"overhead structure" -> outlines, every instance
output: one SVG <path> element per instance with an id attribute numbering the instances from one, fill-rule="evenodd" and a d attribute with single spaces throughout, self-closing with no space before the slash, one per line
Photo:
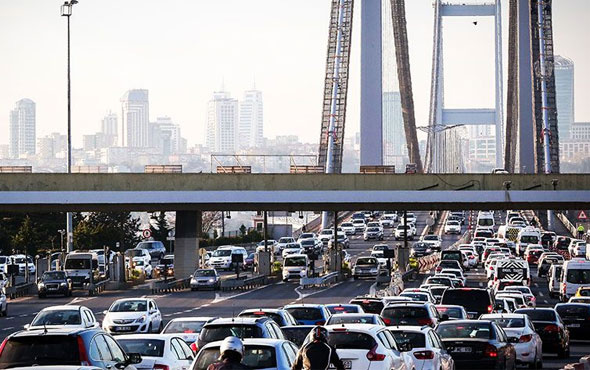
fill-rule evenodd
<path id="1" fill-rule="evenodd" d="M 449 135 L 443 130 L 436 129 L 440 126 L 457 125 L 495 125 L 496 149 L 496 156 L 495 161 L 497 167 L 503 167 L 503 124 L 502 41 L 501 6 L 501 1 L 497 0 L 493 3 L 444 3 L 440 0 L 435 0 L 434 7 L 435 14 L 434 21 L 434 36 L 429 127 L 432 127 L 429 131 L 427 149 L 427 171 L 439 173 L 455 170 L 455 166 L 448 164 L 454 161 L 451 154 L 443 149 L 449 144 L 444 142 Z M 495 108 L 444 109 L 444 78 L 443 55 L 443 17 L 478 16 L 494 17 L 495 53 Z"/>

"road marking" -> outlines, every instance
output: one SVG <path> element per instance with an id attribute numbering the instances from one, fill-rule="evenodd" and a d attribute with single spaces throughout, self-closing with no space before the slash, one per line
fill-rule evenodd
<path id="1" fill-rule="evenodd" d="M 548 304 L 548 301 L 546 300 L 542 301 L 546 304 Z"/>
<path id="2" fill-rule="evenodd" d="M 540 297 L 543 297 L 544 295 L 540 290 L 538 293 Z"/>
<path id="3" fill-rule="evenodd" d="M 539 287 L 538 283 L 535 282 L 534 285 L 535 287 Z"/>
<path id="4" fill-rule="evenodd" d="M 13 327 L 8 327 L 1 330 L 7 331 L 12 330 L 15 328 Z"/>
<path id="5" fill-rule="evenodd" d="M 377 284 L 379 283 L 375 282 L 376 283 L 372 284 L 369 290 L 369 294 L 372 296 L 374 296 L 376 293 Z"/>

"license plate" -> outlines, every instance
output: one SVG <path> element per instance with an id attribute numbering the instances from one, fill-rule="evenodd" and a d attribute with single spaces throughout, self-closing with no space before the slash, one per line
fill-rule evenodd
<path id="1" fill-rule="evenodd" d="M 350 360 L 344 360 L 342 361 L 345 369 L 352 369 L 352 361 Z M 330 363 L 329 369 L 335 369 L 335 367 L 331 364 Z"/>
<path id="2" fill-rule="evenodd" d="M 129 326 L 121 326 L 117 328 L 117 331 L 127 331 L 131 330 L 131 327 Z"/>
<path id="3" fill-rule="evenodd" d="M 568 324 L 567 327 L 575 328 L 579 328 L 580 326 L 580 324 Z"/>
<path id="4" fill-rule="evenodd" d="M 470 353 L 472 352 L 472 348 L 470 347 L 455 347 L 453 350 L 453 352 L 462 353 Z"/>

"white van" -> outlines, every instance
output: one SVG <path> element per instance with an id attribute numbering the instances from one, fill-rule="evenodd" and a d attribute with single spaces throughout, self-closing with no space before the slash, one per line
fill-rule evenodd
<path id="1" fill-rule="evenodd" d="M 487 212 L 481 212 L 481 210 L 478 214 L 477 221 L 477 227 L 482 228 L 488 228 L 493 230 L 495 226 L 494 216 L 493 213 Z"/>
<path id="2" fill-rule="evenodd" d="M 96 253 L 88 252 L 80 252 L 76 251 L 68 254 L 65 259 L 64 269 L 68 278 L 72 280 L 72 287 L 74 288 L 83 289 L 90 284 L 91 279 L 92 277 L 93 282 L 98 282 L 100 275 L 98 257 Z"/>
<path id="3" fill-rule="evenodd" d="M 522 256 L 526 248 L 530 244 L 541 244 L 541 233 L 539 229 L 532 227 L 526 227 L 519 232 L 518 237 L 516 243 L 516 251 L 517 255 Z"/>
<path id="4" fill-rule="evenodd" d="M 498 280 L 503 284 L 516 284 L 526 286 L 530 285 L 530 271 L 528 262 L 522 259 L 510 258 L 498 260 L 495 267 L 494 280 Z"/>
<path id="5" fill-rule="evenodd" d="M 309 257 L 305 254 L 293 254 L 285 257 L 283 261 L 282 277 L 285 282 L 291 279 L 298 279 L 307 277 L 307 273 L 309 264 Z"/>
<path id="6" fill-rule="evenodd" d="M 551 264 L 548 274 L 548 286 L 549 296 L 552 298 L 559 298 L 560 284 L 561 274 L 563 265 L 559 264 Z"/>
<path id="7" fill-rule="evenodd" d="M 579 287 L 584 286 L 590 286 L 590 261 L 583 258 L 575 258 L 565 262 L 562 269 L 560 288 L 560 301 L 565 302 L 571 297 L 575 295 Z"/>
<path id="8" fill-rule="evenodd" d="M 211 257 L 208 262 L 210 266 L 219 270 L 224 269 L 230 270 L 235 267 L 233 260 L 233 255 L 238 255 L 236 257 L 239 261 L 244 267 L 244 262 L 248 254 L 245 248 L 236 246 L 227 245 L 218 247 L 213 253 Z"/>

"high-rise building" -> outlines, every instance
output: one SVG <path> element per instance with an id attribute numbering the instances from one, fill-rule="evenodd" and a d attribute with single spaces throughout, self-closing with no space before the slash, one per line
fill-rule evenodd
<path id="1" fill-rule="evenodd" d="M 257 90 L 249 90 L 244 93 L 244 97 L 240 104 L 239 131 L 239 144 L 240 148 L 260 148 L 263 144 L 263 105 L 262 92 Z"/>
<path id="2" fill-rule="evenodd" d="M 571 138 L 571 131 L 572 125 L 575 121 L 574 110 L 574 63 L 570 59 L 560 56 L 555 56 L 554 70 L 555 76 L 557 115 L 559 136 L 560 141 L 562 139 L 566 140 Z"/>
<path id="3" fill-rule="evenodd" d="M 210 151 L 221 153 L 234 153 L 238 148 L 238 101 L 232 98 L 228 92 L 215 92 L 208 105 L 208 115 L 206 139 L 206 144 Z"/>
<path id="4" fill-rule="evenodd" d="M 397 168 L 402 166 L 407 155 L 407 150 L 404 125 L 403 120 L 401 102 L 401 96 L 399 92 L 390 92 L 383 92 L 383 163 L 386 165 L 395 165 Z"/>
<path id="5" fill-rule="evenodd" d="M 27 154 L 34 155 L 36 151 L 36 104 L 32 100 L 25 98 L 17 102 L 14 110 L 10 111 L 9 153 L 11 158 L 16 158 Z"/>
<path id="6" fill-rule="evenodd" d="M 130 147 L 149 147 L 149 95 L 148 90 L 142 89 L 128 90 L 121 99 L 122 107 L 122 145 Z"/>
<path id="7" fill-rule="evenodd" d="M 174 123 L 170 117 L 165 116 L 163 117 L 158 117 L 156 122 L 151 123 L 152 131 L 152 146 L 161 149 L 164 155 L 175 154 L 181 154 L 184 152 L 180 126 Z"/>

